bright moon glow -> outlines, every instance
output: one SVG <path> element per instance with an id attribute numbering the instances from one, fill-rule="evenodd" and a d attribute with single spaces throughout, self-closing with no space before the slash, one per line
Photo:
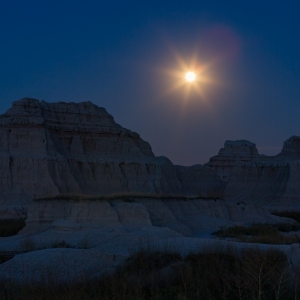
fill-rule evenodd
<path id="1" fill-rule="evenodd" d="M 185 75 L 187 81 L 191 82 L 194 81 L 196 76 L 195 73 L 191 72 L 186 73 L 186 77 Z"/>
<path id="2" fill-rule="evenodd" d="M 174 93 L 178 95 L 178 99 L 182 100 L 183 105 L 187 105 L 189 101 L 200 100 L 203 102 L 209 103 L 205 90 L 207 85 L 217 84 L 216 80 L 210 77 L 210 69 L 215 63 L 214 61 L 202 62 L 198 59 L 197 55 L 193 55 L 188 62 L 175 50 L 173 50 L 173 55 L 177 64 L 176 69 L 162 69 L 163 72 L 168 75 L 174 79 L 163 94 L 169 98 L 169 95 Z"/>

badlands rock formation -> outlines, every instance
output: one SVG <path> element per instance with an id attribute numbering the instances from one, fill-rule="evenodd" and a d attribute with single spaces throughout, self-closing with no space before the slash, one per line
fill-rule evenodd
<path id="1" fill-rule="evenodd" d="M 253 203 L 261 205 L 284 206 L 291 206 L 295 207 L 300 205 L 300 137 L 294 136 L 285 141 L 281 153 L 275 156 L 270 156 L 260 155 L 257 150 L 256 145 L 246 140 L 234 141 L 226 141 L 224 147 L 220 150 L 218 155 L 211 158 L 206 165 L 214 169 L 226 185 L 223 194 L 223 198 L 228 201 L 232 200 L 247 203 Z"/>
<path id="2" fill-rule="evenodd" d="M 134 249 L 138 248 L 143 243 L 164 247 L 169 245 L 185 253 L 213 243 L 211 233 L 221 227 L 258 222 L 294 222 L 290 219 L 277 217 L 270 214 L 270 207 L 286 209 L 288 205 L 296 208 L 300 202 L 300 138 L 295 136 L 286 141 L 280 154 L 270 157 L 259 154 L 254 143 L 247 141 L 227 141 L 217 156 L 212 157 L 206 165 L 197 165 L 189 167 L 175 166 L 166 157 L 155 157 L 149 144 L 141 139 L 139 135 L 118 125 L 106 111 L 90 102 L 76 103 L 52 103 L 26 98 L 13 103 L 13 107 L 0 117 L 0 218 L 11 218 L 26 217 L 26 226 L 18 235 L 6 238 L 0 237 L 0 251 L 27 251 L 0 265 L 0 279 L 17 280 L 44 280 L 48 272 L 58 281 L 97 277 L 102 272 L 121 262 Z M 287 253 L 295 253 L 289 257 L 300 257 L 300 245 L 283 246 Z M 74 249 L 53 249 L 55 244 L 71 245 Z"/>
<path id="3" fill-rule="evenodd" d="M 213 170 L 204 166 L 195 166 L 191 168 L 175 167 L 166 157 L 155 157 L 149 144 L 141 139 L 139 135 L 118 125 L 110 114 L 103 108 L 98 107 L 90 102 L 76 103 L 49 103 L 32 99 L 26 98 L 13 103 L 12 108 L 0 116 L 0 202 L 7 205 L 25 203 L 35 199 L 84 195 L 86 197 L 95 197 L 123 195 L 134 195 L 156 197 L 220 197 L 223 185 Z"/>

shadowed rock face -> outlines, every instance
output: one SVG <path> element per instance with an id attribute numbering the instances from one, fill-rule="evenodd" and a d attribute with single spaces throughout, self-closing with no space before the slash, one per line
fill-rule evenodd
<path id="1" fill-rule="evenodd" d="M 231 174 L 233 168 L 237 166 L 251 161 L 256 158 L 262 157 L 258 153 L 258 151 L 255 144 L 250 142 L 246 140 L 239 140 L 237 141 L 226 141 L 223 148 L 221 148 L 218 155 L 211 158 L 209 162 L 205 164 L 215 170 L 218 174 L 224 181 L 228 181 Z"/>
<path id="2" fill-rule="evenodd" d="M 283 145 L 283 148 L 281 152 L 278 156 L 288 160 L 300 160 L 300 137 L 296 136 L 292 136 L 292 137 L 285 141 Z"/>
<path id="3" fill-rule="evenodd" d="M 118 125 L 106 110 L 97 106 L 90 102 L 76 103 L 50 103 L 29 98 L 25 98 L 19 101 L 14 102 L 12 107 L 4 114 L 0 116 L 0 198 L 2 203 L 8 204 L 25 202 L 37 198 L 48 198 L 65 195 L 108 196 L 130 194 L 142 196 L 167 196 L 218 197 L 222 188 L 222 182 L 209 167 L 192 168 L 176 167 L 166 157 L 155 157 L 149 144 L 141 139 L 139 135 Z M 191 178 L 193 182 L 186 181 L 185 176 Z"/>
<path id="4" fill-rule="evenodd" d="M 247 141 L 226 141 L 224 148 L 222 148 L 217 156 L 212 157 L 206 165 L 214 169 L 226 185 L 223 196 L 226 200 L 242 201 L 259 204 L 300 205 L 300 137 L 294 136 L 285 141 L 281 153 L 272 157 L 259 154 L 254 143 Z"/>

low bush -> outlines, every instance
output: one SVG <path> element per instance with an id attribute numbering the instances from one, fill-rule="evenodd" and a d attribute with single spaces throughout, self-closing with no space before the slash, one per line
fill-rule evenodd
<path id="1" fill-rule="evenodd" d="M 273 225 L 277 227 L 278 231 L 284 232 L 299 231 L 300 229 L 300 225 L 299 223 L 295 224 L 285 223 L 278 223 L 278 224 Z"/>
<path id="2" fill-rule="evenodd" d="M 279 223 L 275 224 L 262 223 L 260 224 L 253 224 L 250 226 L 235 226 L 220 230 L 212 234 L 219 237 L 224 238 L 228 237 L 237 239 L 239 241 L 256 243 L 275 244 L 285 244 L 300 243 L 300 236 L 296 234 L 290 235 L 284 235 L 279 232 L 285 232 L 298 231 L 300 228 L 300 224 Z"/>
<path id="3" fill-rule="evenodd" d="M 246 240 L 247 242 L 256 243 L 268 244 L 281 245 L 288 245 L 296 243 L 300 243 L 300 236 L 295 234 L 291 235 L 285 235 L 278 234 L 274 235 L 264 235 L 248 238 L 250 239 Z"/>
<path id="4" fill-rule="evenodd" d="M 22 229 L 26 226 L 24 217 L 20 219 L 0 219 L 0 237 L 7 237 L 15 235 Z"/>
<path id="5" fill-rule="evenodd" d="M 64 240 L 60 241 L 57 241 L 53 243 L 50 247 L 45 247 L 48 248 L 75 248 L 75 246 L 68 243 Z"/>
<path id="6" fill-rule="evenodd" d="M 222 237 L 241 238 L 245 236 L 249 236 L 268 235 L 276 235 L 277 232 L 276 229 L 269 224 L 253 224 L 250 226 L 243 226 L 235 225 L 235 226 L 224 229 L 222 229 L 214 233 L 215 236 Z"/>

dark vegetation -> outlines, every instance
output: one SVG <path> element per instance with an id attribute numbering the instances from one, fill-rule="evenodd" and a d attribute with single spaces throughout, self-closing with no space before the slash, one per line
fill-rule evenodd
<path id="1" fill-rule="evenodd" d="M 6 237 L 16 235 L 21 229 L 25 227 L 25 219 L 23 218 L 21 219 L 0 219 L 0 237 Z"/>
<path id="2" fill-rule="evenodd" d="M 284 253 L 278 250 L 270 249 L 266 250 L 254 249 L 223 249 L 209 249 L 183 257 L 174 251 L 148 251 L 144 249 L 128 258 L 126 262 L 110 275 L 106 275 L 96 281 L 88 281 L 82 280 L 75 284 L 69 284 L 55 285 L 50 277 L 47 284 L 28 284 L 18 285 L 7 282 L 0 283 L 0 299 L 73 299 L 111 299 L 115 300 L 130 299 L 159 299 L 163 300 L 174 299 L 196 299 L 215 300 L 256 299 L 260 300 L 267 299 L 296 299 L 300 296 L 299 279 L 299 274 L 296 268 L 290 266 Z"/>
<path id="3" fill-rule="evenodd" d="M 118 267 L 115 272 L 103 276 L 98 280 L 88 280 L 81 278 L 77 283 L 63 284 L 59 285 L 54 283 L 53 272 L 46 274 L 44 282 L 40 283 L 25 283 L 19 284 L 8 281 L 0 281 L 0 299 L 85 299 L 109 299 L 118 300 L 136 299 L 140 300 L 157 299 L 165 300 L 172 299 L 202 299 L 213 300 L 217 299 L 228 300 L 242 299 L 249 300 L 256 299 L 260 300 L 271 299 L 300 299 L 300 267 L 290 264 L 286 256 L 282 251 L 270 248 L 266 250 L 255 248 L 240 248 L 208 248 L 183 258 L 178 252 L 168 250 L 162 251 L 143 249 L 129 257 L 124 264 Z M 286 233 L 299 230 L 299 224 L 278 223 L 280 224 L 254 224 L 250 226 L 236 226 L 218 231 L 216 235 L 222 237 L 230 237 L 249 242 L 280 244 L 289 244 L 296 241 L 300 242 L 299 235 L 282 235 Z M 297 219 L 300 215 L 293 212 L 281 212 L 276 215 Z M 51 246 L 55 247 L 71 247 L 64 241 L 59 241 Z M 0 257 L 0 264 L 10 258 Z"/>
<path id="4" fill-rule="evenodd" d="M 60 241 L 58 241 L 53 243 L 49 248 L 76 248 L 76 247 L 68 243 L 64 240 Z M 47 246 L 46 248 L 48 248 Z"/>
<path id="5" fill-rule="evenodd" d="M 223 238 L 233 238 L 238 241 L 254 243 L 275 244 L 287 244 L 300 243 L 300 237 L 297 233 L 291 234 L 287 234 L 285 233 L 300 231 L 300 211 L 295 210 L 291 210 L 279 211 L 273 210 L 271 214 L 281 217 L 293 219 L 298 222 L 294 224 L 286 223 L 281 223 L 271 224 L 265 223 L 253 224 L 250 226 L 235 226 L 217 231 L 213 235 Z"/>
<path id="6" fill-rule="evenodd" d="M 51 197 L 39 198 L 33 199 L 35 202 L 52 200 L 58 200 L 73 201 L 77 202 L 82 201 L 107 201 L 114 200 L 118 199 L 123 200 L 126 202 L 134 202 L 139 199 L 149 199 L 154 200 L 152 199 L 167 200 L 180 200 L 184 201 L 193 200 L 223 200 L 222 198 L 216 197 L 195 196 L 191 197 L 182 196 L 174 195 L 169 195 L 151 194 L 147 195 L 144 193 L 119 193 L 121 194 L 101 195 L 90 195 L 92 196 L 74 194 L 74 195 L 63 194 Z"/>
<path id="7" fill-rule="evenodd" d="M 236 239 L 236 240 L 244 242 L 256 243 L 273 244 L 285 244 L 300 243 L 300 235 L 296 234 L 297 233 L 286 235 L 281 233 L 288 233 L 292 231 L 296 231 L 300 230 L 300 224 L 278 223 L 274 224 L 262 223 L 254 224 L 250 226 L 235 226 L 220 230 L 214 233 L 214 235 L 223 238 L 227 237 Z"/>
<path id="8" fill-rule="evenodd" d="M 274 210 L 270 213 L 277 216 L 282 217 L 290 218 L 296 220 L 300 225 L 300 211 L 294 210 L 286 210 L 284 211 Z"/>

